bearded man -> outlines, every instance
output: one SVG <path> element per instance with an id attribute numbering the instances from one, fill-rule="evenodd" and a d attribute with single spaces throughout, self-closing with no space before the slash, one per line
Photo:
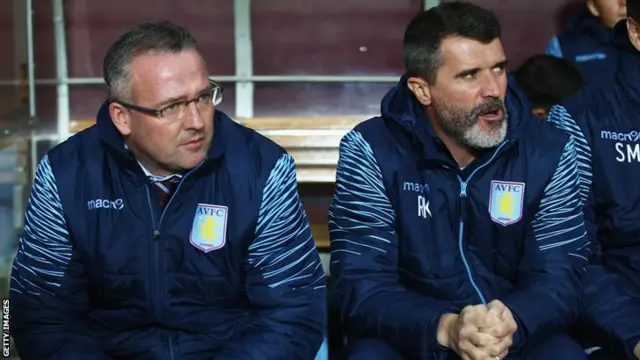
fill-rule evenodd
<path id="1" fill-rule="evenodd" d="M 466 2 L 446 2 L 417 16 L 406 29 L 404 41 L 405 76 L 383 99 L 381 116 L 363 122 L 345 136 L 341 143 L 335 194 L 330 213 L 333 285 L 329 310 L 339 315 L 346 339 L 344 359 L 505 359 L 585 359 L 585 351 L 565 332 L 580 312 L 581 278 L 589 250 L 582 210 L 583 200 L 575 146 L 569 135 L 549 124 L 533 118 L 520 91 L 509 85 L 499 23 L 492 12 Z"/>

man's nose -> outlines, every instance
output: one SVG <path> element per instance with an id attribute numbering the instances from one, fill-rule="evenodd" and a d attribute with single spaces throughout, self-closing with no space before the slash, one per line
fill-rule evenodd
<path id="1" fill-rule="evenodd" d="M 200 129 L 204 128 L 204 120 L 201 114 L 200 110 L 194 102 L 193 102 L 188 105 L 188 112 L 185 120 L 187 128 L 192 129 Z"/>
<path id="2" fill-rule="evenodd" d="M 498 98 L 500 95 L 500 88 L 497 77 L 492 76 L 486 76 L 483 81 L 481 88 L 481 94 L 480 94 L 482 98 Z"/>

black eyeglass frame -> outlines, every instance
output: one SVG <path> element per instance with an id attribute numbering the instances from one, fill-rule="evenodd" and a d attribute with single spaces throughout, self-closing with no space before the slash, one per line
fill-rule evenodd
<path id="1" fill-rule="evenodd" d="M 175 102 L 164 106 L 160 108 L 153 108 L 145 107 L 133 104 L 116 99 L 111 99 L 110 101 L 121 105 L 128 109 L 136 111 L 147 115 L 152 116 L 159 118 L 163 118 L 163 114 L 165 110 L 173 106 L 180 104 L 186 107 L 191 103 L 197 101 L 202 94 L 199 94 L 196 98 L 189 100 Z M 211 87 L 211 100 L 214 106 L 218 105 L 222 100 L 224 87 L 212 79 L 209 79 L 209 83 Z M 216 101 L 213 94 L 216 90 L 220 92 L 219 99 L 216 104 Z"/>

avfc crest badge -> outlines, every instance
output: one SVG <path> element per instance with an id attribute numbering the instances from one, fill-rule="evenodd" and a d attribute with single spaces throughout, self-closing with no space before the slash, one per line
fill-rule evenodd
<path id="1" fill-rule="evenodd" d="M 491 185 L 489 204 L 489 211 L 492 221 L 504 226 L 516 223 L 522 219 L 524 202 L 524 197 L 525 183 L 517 182 L 498 181 L 494 180 Z"/>
<path id="2" fill-rule="evenodd" d="M 190 236 L 190 243 L 195 247 L 205 252 L 220 249 L 225 245 L 226 241 L 227 220 L 228 208 L 224 206 L 205 204 L 198 204 L 197 206 Z"/>

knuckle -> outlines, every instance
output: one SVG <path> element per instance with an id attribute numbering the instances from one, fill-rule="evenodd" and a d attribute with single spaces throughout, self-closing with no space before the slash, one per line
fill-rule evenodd
<path id="1" fill-rule="evenodd" d="M 468 313 L 472 313 L 476 311 L 476 307 L 472 305 L 468 305 L 463 308 L 463 312 Z"/>
<path id="2" fill-rule="evenodd" d="M 483 305 L 476 305 L 474 306 L 473 307 L 474 311 L 481 311 L 487 308 Z"/>
<path id="3" fill-rule="evenodd" d="M 472 328 L 470 326 L 466 325 L 460 329 L 460 336 L 461 338 L 466 340 L 467 339 L 471 336 L 472 332 Z"/>
<path id="4" fill-rule="evenodd" d="M 460 338 L 458 342 L 458 345 L 459 349 L 466 351 L 472 348 L 472 347 L 471 343 L 467 340 L 463 338 Z"/>

